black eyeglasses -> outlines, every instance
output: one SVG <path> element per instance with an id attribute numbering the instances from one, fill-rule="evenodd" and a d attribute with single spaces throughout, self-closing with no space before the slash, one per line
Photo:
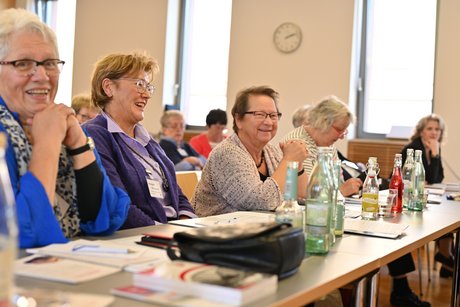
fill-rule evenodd
<path id="1" fill-rule="evenodd" d="M 146 82 L 146 81 L 142 79 L 130 78 L 119 78 L 116 80 L 124 80 L 131 81 L 135 81 L 135 83 L 138 93 L 142 94 L 146 92 L 146 91 L 151 95 L 153 95 L 156 89 L 154 85 Z"/>
<path id="2" fill-rule="evenodd" d="M 54 76 L 60 74 L 66 61 L 64 61 L 57 59 L 48 59 L 43 61 L 39 61 L 28 59 L 19 59 L 21 60 L 7 61 L 0 61 L 0 65 L 12 65 L 18 73 L 24 76 L 32 76 L 36 71 L 38 66 L 43 66 L 48 76 Z"/>
<path id="3" fill-rule="evenodd" d="M 281 118 L 282 114 L 282 113 L 277 112 L 269 113 L 262 111 L 247 111 L 249 112 L 244 112 L 244 114 L 252 114 L 256 120 L 264 120 L 268 117 L 273 121 L 277 121 Z"/>

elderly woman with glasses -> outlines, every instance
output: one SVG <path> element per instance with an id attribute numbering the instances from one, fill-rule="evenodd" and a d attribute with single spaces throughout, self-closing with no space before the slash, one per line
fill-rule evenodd
<path id="1" fill-rule="evenodd" d="M 246 89 L 239 92 L 232 110 L 234 134 L 227 138 L 214 148 L 203 170 L 201 179 L 196 188 L 192 203 L 199 217 L 238 211 L 274 210 L 282 201 L 282 195 L 285 183 L 287 165 L 288 161 L 296 161 L 300 163 L 307 158 L 308 154 L 302 142 L 294 141 L 278 146 L 268 143 L 275 137 L 278 127 L 278 122 L 281 116 L 278 106 L 278 93 L 270 87 L 260 86 Z M 299 192 L 304 194 L 307 178 L 302 170 L 299 174 Z"/>
<path id="2" fill-rule="evenodd" d="M 319 146 L 332 146 L 336 141 L 345 137 L 348 132 L 347 128 L 354 118 L 346 105 L 334 96 L 330 96 L 323 99 L 317 104 L 309 110 L 306 121 L 302 125 L 288 133 L 282 141 L 296 140 L 300 140 L 304 141 L 309 154 L 308 158 L 303 161 L 303 166 L 308 176 L 310 175 L 317 160 Z M 345 196 L 349 196 L 358 193 L 362 183 L 361 179 L 357 178 L 350 178 L 343 183 L 340 188 L 341 193 Z M 334 147 L 334 155 L 337 159 L 337 151 Z"/>
<path id="3" fill-rule="evenodd" d="M 126 54 L 109 54 L 96 63 L 92 78 L 92 99 L 98 107 L 102 109 L 101 114 L 83 125 L 94 139 L 96 147 L 101 155 L 103 163 L 114 185 L 127 191 L 131 199 L 131 203 L 127 219 L 122 228 L 130 228 L 165 223 L 169 220 L 184 218 L 196 217 L 190 203 L 177 184 L 173 162 L 169 160 L 157 142 L 151 138 L 149 133 L 140 123 L 144 118 L 144 111 L 155 89 L 151 82 L 159 70 L 158 63 L 152 58 L 142 53 L 130 53 Z"/>
<path id="4" fill-rule="evenodd" d="M 19 228 L 19 244 L 21 248 L 33 247 L 56 243 L 64 243 L 69 238 L 80 234 L 97 235 L 111 234 L 123 224 L 128 212 L 129 198 L 124 191 L 113 187 L 103 168 L 98 155 L 93 149 L 92 142 L 81 128 L 73 110 L 69 107 L 54 102 L 61 70 L 64 62 L 59 59 L 56 37 L 53 31 L 35 15 L 22 9 L 8 9 L 0 12 L 0 132 L 7 134 L 8 144 L 5 156 L 15 198 L 17 217 Z"/>
<path id="5" fill-rule="evenodd" d="M 177 110 L 167 110 L 162 116 L 160 120 L 162 128 L 162 131 L 159 144 L 173 163 L 174 163 L 176 171 L 184 171 L 201 170 L 206 162 L 206 158 L 195 151 L 191 145 L 183 140 L 185 129 L 185 120 L 183 114 Z"/>

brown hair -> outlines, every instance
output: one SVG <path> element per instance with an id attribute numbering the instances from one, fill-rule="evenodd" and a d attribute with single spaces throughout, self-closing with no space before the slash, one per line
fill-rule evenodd
<path id="1" fill-rule="evenodd" d="M 238 134 L 238 128 L 236 124 L 236 119 L 242 119 L 246 112 L 248 111 L 249 99 L 250 96 L 254 96 L 261 95 L 271 97 L 274 102 L 278 113 L 280 108 L 278 107 L 279 99 L 279 94 L 273 89 L 267 86 L 256 86 L 250 87 L 242 90 L 237 94 L 235 102 L 232 108 L 231 113 L 233 117 L 233 130 Z"/>
<path id="2" fill-rule="evenodd" d="M 94 69 L 91 84 L 91 97 L 93 102 L 102 109 L 110 102 L 111 98 L 105 92 L 102 85 L 104 79 L 108 79 L 115 80 L 125 76 L 133 75 L 142 71 L 150 74 L 151 78 L 159 72 L 159 66 L 157 61 L 144 53 L 138 52 L 132 52 L 134 53 L 124 54 L 119 53 L 115 54 L 110 54 L 104 57 L 97 62 Z"/>

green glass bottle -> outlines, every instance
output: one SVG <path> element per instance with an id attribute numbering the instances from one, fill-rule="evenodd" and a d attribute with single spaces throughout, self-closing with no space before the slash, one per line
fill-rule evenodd
<path id="1" fill-rule="evenodd" d="M 290 223 L 294 227 L 303 228 L 303 218 L 304 214 L 303 209 L 297 202 L 297 185 L 298 161 L 290 161 L 287 163 L 286 178 L 284 189 L 284 195 L 282 204 L 276 208 L 275 213 L 275 220 L 279 223 Z"/>
<path id="2" fill-rule="evenodd" d="M 328 147 L 318 147 L 318 160 L 313 169 L 307 186 L 306 195 L 305 227 L 306 247 L 306 252 L 314 254 L 323 254 L 328 253 L 330 245 L 331 218 L 334 193 L 334 189 L 328 155 Z"/>
<path id="3" fill-rule="evenodd" d="M 422 150 L 415 150 L 415 156 L 412 174 L 411 184 L 412 188 L 412 197 L 409 201 L 408 208 L 409 210 L 418 211 L 422 211 L 424 207 L 425 203 L 424 194 L 425 176 L 425 172 L 422 160 Z"/>

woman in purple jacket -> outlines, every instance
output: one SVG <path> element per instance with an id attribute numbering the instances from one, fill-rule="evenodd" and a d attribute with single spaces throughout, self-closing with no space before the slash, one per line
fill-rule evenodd
<path id="1" fill-rule="evenodd" d="M 157 62 L 149 56 L 138 53 L 128 54 L 110 54 L 101 59 L 96 65 L 92 79 L 92 101 L 103 110 L 96 118 L 83 125 L 93 138 L 97 149 L 101 155 L 102 161 L 114 186 L 124 189 L 132 199 L 127 219 L 122 228 L 130 228 L 163 223 L 176 219 L 196 217 L 190 203 L 177 184 L 174 166 L 156 141 L 151 138 L 148 132 L 139 122 L 144 119 L 144 110 L 155 88 L 151 83 L 154 76 L 159 70 Z"/>

